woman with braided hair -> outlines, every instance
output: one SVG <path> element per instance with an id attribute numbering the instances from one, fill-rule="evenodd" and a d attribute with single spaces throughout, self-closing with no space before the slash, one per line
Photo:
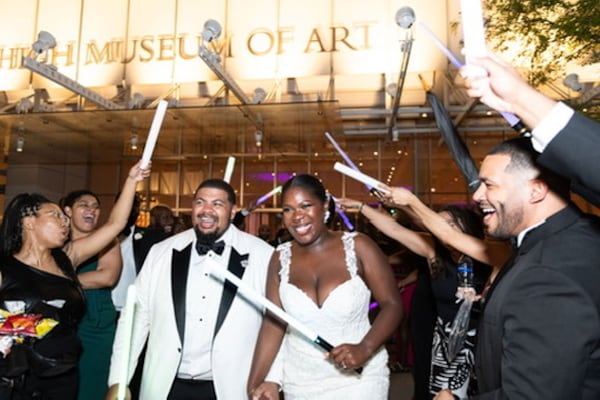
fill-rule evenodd
<path id="1" fill-rule="evenodd" d="M 22 193 L 13 198 L 5 210 L 2 227 L 3 245 L 0 261 L 0 308 L 27 315 L 37 315 L 59 322 L 42 338 L 25 337 L 23 341 L 15 341 L 10 348 L 5 349 L 6 357 L 0 357 L 0 399 L 30 399 L 71 400 L 77 397 L 78 370 L 77 365 L 81 347 L 77 334 L 77 327 L 84 311 L 84 296 L 79 282 L 75 274 L 75 268 L 108 245 L 125 226 L 135 193 L 136 184 L 150 175 L 150 169 L 140 169 L 139 163 L 131 168 L 123 187 L 122 193 L 112 210 L 107 223 L 88 236 L 65 243 L 69 236 L 69 219 L 57 204 L 39 194 Z"/>

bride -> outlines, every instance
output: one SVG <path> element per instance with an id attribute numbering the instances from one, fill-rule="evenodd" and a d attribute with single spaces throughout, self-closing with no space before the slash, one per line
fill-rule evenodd
<path id="1" fill-rule="evenodd" d="M 267 286 L 268 298 L 335 346 L 325 357 L 323 350 L 294 330 L 287 328 L 268 313 L 264 319 L 255 351 L 248 385 L 249 397 L 255 400 L 279 399 L 280 383 L 286 400 L 301 399 L 388 399 L 389 375 L 386 350 L 383 345 L 396 329 L 402 316 L 401 301 L 391 269 L 379 247 L 368 237 L 360 233 L 332 232 L 327 228 L 330 200 L 321 182 L 311 175 L 298 175 L 286 182 L 282 190 L 283 223 L 293 237 L 293 241 L 279 245 L 270 262 Z M 282 382 L 264 381 L 276 357 L 281 361 L 283 375 Z M 371 327 L 368 316 L 371 298 L 378 302 L 380 309 Z"/>

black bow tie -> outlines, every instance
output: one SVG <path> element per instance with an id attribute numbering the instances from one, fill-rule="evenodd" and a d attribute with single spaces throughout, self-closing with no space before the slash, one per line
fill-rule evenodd
<path id="1" fill-rule="evenodd" d="M 199 255 L 205 255 L 211 250 L 220 255 L 223 253 L 225 246 L 225 242 L 221 240 L 213 243 L 202 243 L 197 241 L 196 244 L 196 249 Z"/>

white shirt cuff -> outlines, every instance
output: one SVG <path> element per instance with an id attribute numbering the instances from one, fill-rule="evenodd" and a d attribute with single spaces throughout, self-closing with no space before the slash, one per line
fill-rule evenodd
<path id="1" fill-rule="evenodd" d="M 535 150 L 539 152 L 542 152 L 550 142 L 567 124 L 571 118 L 574 112 L 575 111 L 562 102 L 558 102 L 553 108 L 550 113 L 546 115 L 532 132 L 532 143 Z"/>

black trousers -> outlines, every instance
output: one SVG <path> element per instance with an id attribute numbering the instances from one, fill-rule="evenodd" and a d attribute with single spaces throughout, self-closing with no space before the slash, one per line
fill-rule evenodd
<path id="1" fill-rule="evenodd" d="M 216 394 L 214 388 L 213 381 L 199 380 L 189 380 L 176 378 L 169 393 L 167 400 L 217 400 Z"/>

